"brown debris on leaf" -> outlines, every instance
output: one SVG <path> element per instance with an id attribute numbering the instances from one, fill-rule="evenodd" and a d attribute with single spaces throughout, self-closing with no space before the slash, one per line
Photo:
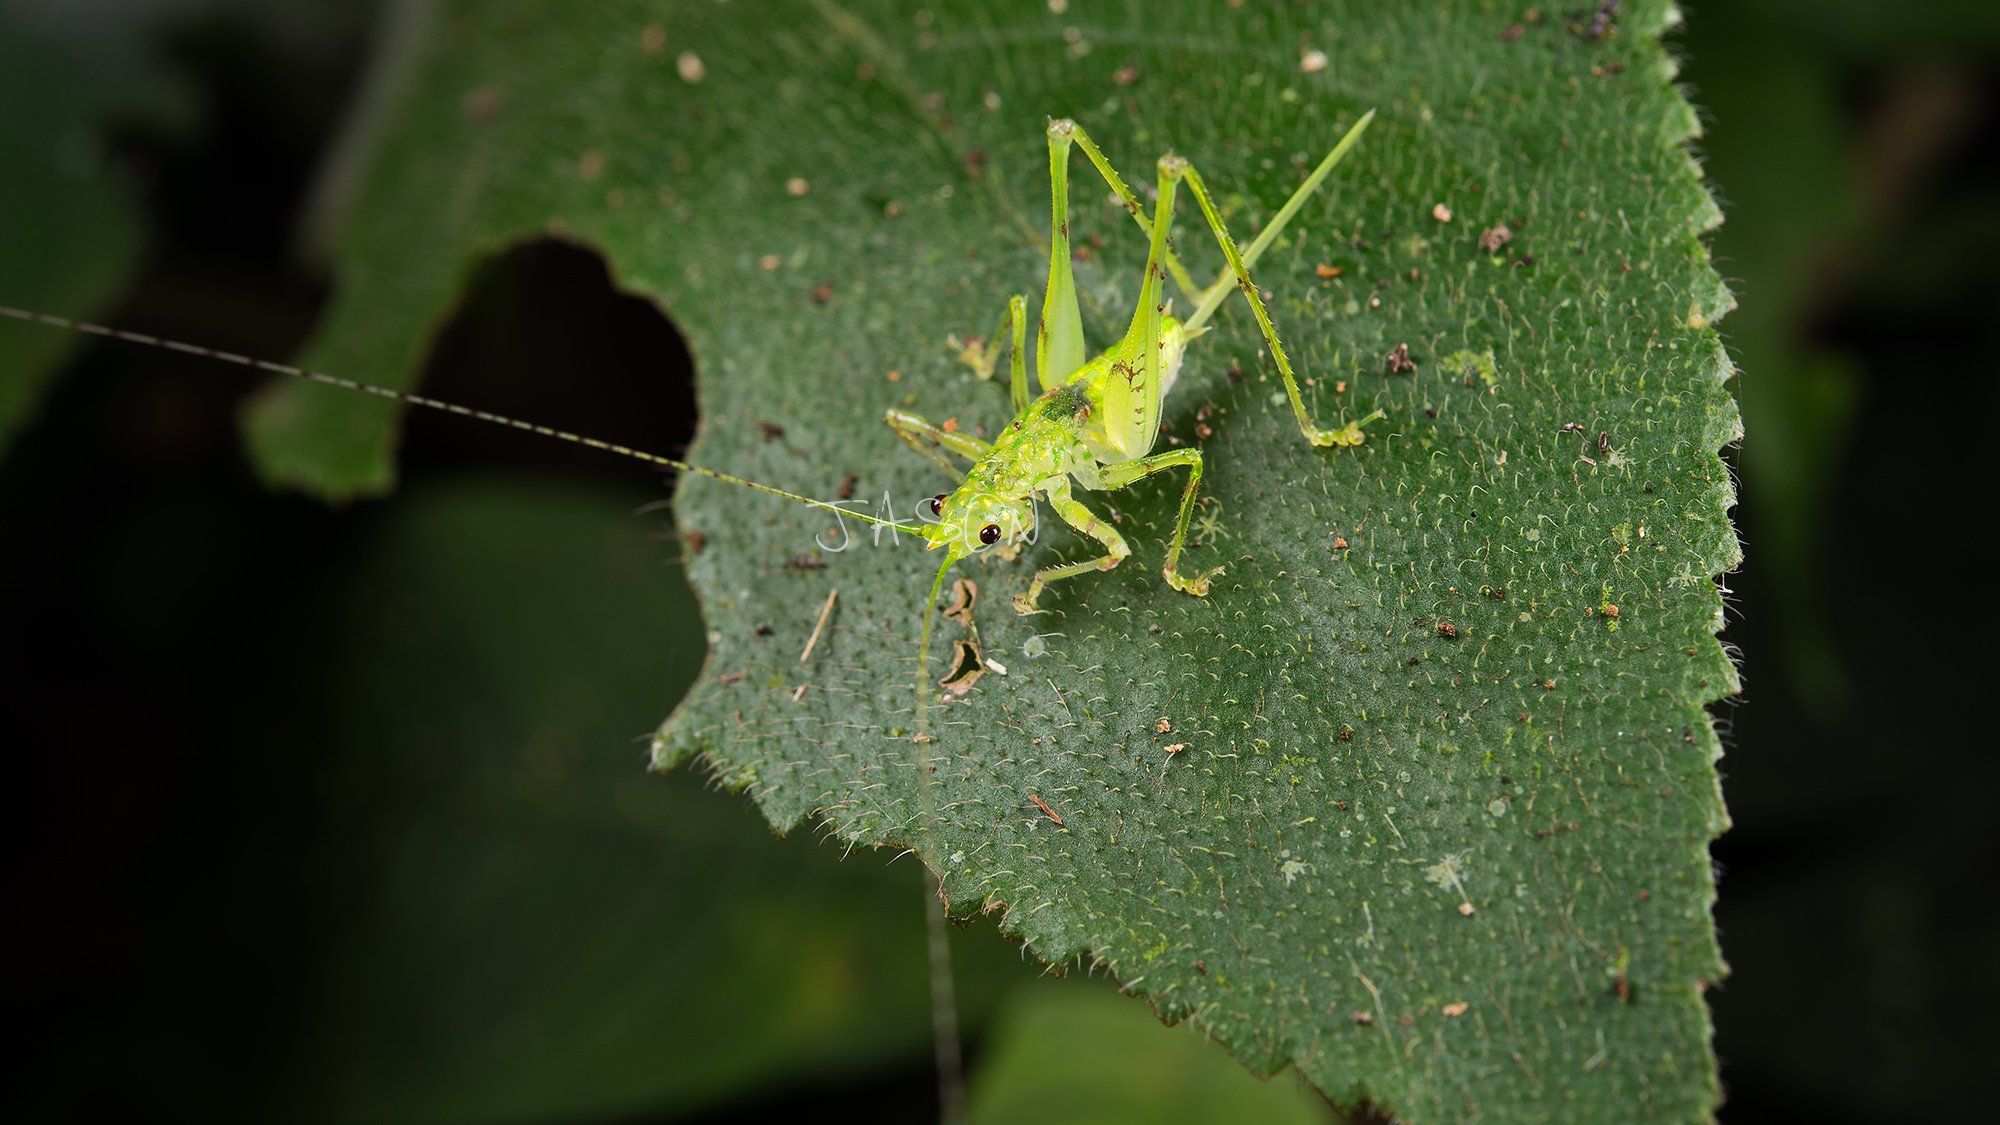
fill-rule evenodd
<path id="1" fill-rule="evenodd" d="M 962 578 L 955 581 L 953 588 L 953 600 L 943 614 L 946 619 L 965 627 L 971 627 L 974 623 L 974 613 L 979 592 L 977 585 L 972 580 Z"/>
<path id="2" fill-rule="evenodd" d="M 1045 815 L 1059 826 L 1063 825 L 1063 819 L 1050 805 L 1037 795 L 1030 793 L 1029 798 Z"/>
<path id="3" fill-rule="evenodd" d="M 969 692 L 986 670 L 979 646 L 971 640 L 962 639 L 954 643 L 952 659 L 949 665 L 951 672 L 937 682 L 955 696 L 962 696 Z"/>
<path id="4" fill-rule="evenodd" d="M 1407 344 L 1399 342 L 1388 354 L 1384 359 L 1388 373 L 1394 374 L 1415 371 L 1416 365 L 1409 357 Z"/>

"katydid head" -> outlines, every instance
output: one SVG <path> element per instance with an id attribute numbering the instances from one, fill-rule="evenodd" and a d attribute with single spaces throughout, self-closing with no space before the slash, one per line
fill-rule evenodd
<path id="1" fill-rule="evenodd" d="M 1031 497 L 1003 495 L 968 484 L 949 494 L 941 494 L 923 503 L 935 522 L 926 522 L 923 532 L 931 547 L 947 546 L 950 559 L 956 561 L 991 546 L 1015 543 L 1030 535 L 1036 521 Z"/>

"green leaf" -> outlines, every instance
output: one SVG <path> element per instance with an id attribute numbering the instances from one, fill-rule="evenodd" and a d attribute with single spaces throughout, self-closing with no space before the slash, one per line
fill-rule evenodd
<path id="1" fill-rule="evenodd" d="M 707 545 L 689 567 L 711 630 L 709 670 L 654 744 L 662 769 L 699 754 L 784 830 L 816 817 L 849 842 L 913 845 L 944 878 L 955 911 L 989 910 L 1050 962 L 1085 953 L 1171 1020 L 1192 1019 L 1260 1074 L 1290 1063 L 1344 1106 L 1366 1099 L 1407 1119 L 1705 1118 L 1717 1096 L 1701 989 L 1720 976 L 1706 845 L 1724 823 L 1705 703 L 1735 689 L 1712 575 L 1735 564 L 1731 482 L 1715 451 L 1740 432 L 1712 322 L 1732 305 L 1699 237 L 1720 218 L 1682 146 L 1696 126 L 1655 38 L 1672 10 L 1650 2 L 1597 29 L 1589 16 L 1520 25 L 1476 5 L 1141 9 L 843 6 L 824 0 L 779 10 L 705 4 L 441 5 L 342 240 L 342 293 L 308 362 L 344 375 L 392 383 L 411 370 L 477 256 L 544 233 L 598 247 L 626 287 L 658 298 L 687 335 L 701 375 L 700 464 L 821 497 L 893 498 L 899 510 L 952 485 L 880 424 L 889 405 L 993 435 L 1008 419 L 1005 390 L 955 364 L 943 339 L 985 333 L 1011 292 L 1040 292 L 1046 241 L 1044 115 L 1074 115 L 1133 179 L 1168 147 L 1193 160 L 1246 236 L 1364 110 L 1382 116 L 1256 270 L 1322 420 L 1388 411 L 1359 450 L 1315 451 L 1301 442 L 1241 304 L 1226 307 L 1165 406 L 1167 440 L 1202 443 L 1210 466 L 1192 566 L 1228 565 L 1209 598 L 1178 595 L 1158 578 L 1179 479 L 1088 497 L 1138 548 L 1123 567 L 1052 588 L 1037 618 L 1006 611 L 1034 566 L 1084 555 L 1061 527 L 1020 560 L 968 562 L 983 653 L 1004 666 L 936 707 L 936 742 L 914 742 L 917 675 L 913 659 L 933 565 L 908 536 L 818 553 L 829 516 L 705 479 L 682 483 L 678 515 Z M 379 406 L 301 385 L 274 390 L 253 429 L 267 475 L 339 497 L 389 486 L 391 416 Z M 1087 336 L 1103 347 L 1129 317 L 1143 250 L 1135 228 L 1078 161 L 1071 217 Z M 1175 240 L 1199 276 L 1221 259 L 1185 211 Z M 809 660 L 800 660 L 832 590 L 839 594 Z M 1402 343 L 1416 372 L 1388 372 L 1383 356 Z"/>
<path id="2" fill-rule="evenodd" d="M 1753 4 L 1720 10 L 1704 23 L 1701 50 L 1713 76 L 1703 90 L 1713 105 L 1757 106 L 1730 119 L 1727 128 L 1704 140 L 1707 168 L 1729 188 L 1737 220 L 1717 237 L 1718 249 L 1757 301 L 1730 319 L 1731 346 L 1754 377 L 1736 387 L 1756 435 L 1738 461 L 1752 494 L 1767 498 L 1753 509 L 1762 560 L 1787 579 L 1770 585 L 1768 595 L 1783 669 L 1799 697 L 1822 716 L 1836 715 L 1849 697 L 1832 638 L 1818 563 L 1831 543 L 1829 523 L 1841 462 L 1858 419 L 1863 381 L 1860 361 L 1804 338 L 1798 327 L 1826 300 L 1828 264 L 1867 239 L 1869 210 L 1857 159 L 1848 151 L 1837 67 L 1817 58 L 1782 27 L 1784 19 Z"/>
<path id="3" fill-rule="evenodd" d="M 1324 1099 L 1290 1073 L 1262 1083 L 1231 1062 L 1225 1053 L 1187 1028 L 1163 1029 L 1143 1002 L 1119 997 L 1095 981 L 1092 985 L 1049 983 L 1015 990 L 998 1016 L 971 1082 L 968 1117 L 976 1124 L 1034 1121 L 1049 1125 L 1202 1125 L 1229 1122 L 1256 1122 L 1262 1125 L 1318 1125 L 1335 1120 Z"/>
<path id="4" fill-rule="evenodd" d="M 0 304 L 82 318 L 94 317 L 120 292 L 138 259 L 139 218 L 101 148 L 97 122 L 119 95 L 58 42 L 29 31 L 17 18 L 0 14 L 0 169 L 0 295 Z M 0 450 L 4 448 L 38 408 L 46 383 L 87 340 L 83 336 L 0 318 Z"/>
<path id="5" fill-rule="evenodd" d="M 298 880 L 314 894 L 317 927 L 329 935 L 307 1007 L 311 1032 L 274 1109 L 286 1118 L 381 1121 L 542 1121 L 689 1110 L 815 1076 L 833 1082 L 926 1055 L 930 1041 L 923 891 L 916 866 L 839 860 L 841 848 L 806 833 L 779 842 L 743 814 L 742 800 L 709 791 L 694 777 L 646 775 L 633 733 L 683 691 L 701 664 L 701 616 L 686 585 L 659 570 L 660 546 L 621 495 L 473 477 L 426 485 L 384 510 L 316 627 L 329 657 L 313 678 L 325 685 L 325 836 L 318 868 Z M 967 1019 L 976 1027 L 1002 988 L 1024 976 L 1017 951 L 988 930 L 954 942 Z"/>

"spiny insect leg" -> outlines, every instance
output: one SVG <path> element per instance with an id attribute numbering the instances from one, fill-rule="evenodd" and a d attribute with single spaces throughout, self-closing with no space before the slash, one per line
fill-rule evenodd
<path id="1" fill-rule="evenodd" d="M 1152 236 L 1153 224 L 1147 217 L 1143 206 L 1130 188 L 1110 164 L 1082 126 L 1074 125 L 1074 139 L 1112 189 L 1117 198 L 1136 222 L 1149 240 Z M 1176 255 L 1170 249 L 1166 251 L 1165 260 L 1168 270 L 1189 300 L 1198 300 L 1203 294 Z"/>
<path id="2" fill-rule="evenodd" d="M 1250 246 L 1241 252 L 1245 269 L 1254 267 L 1266 249 L 1273 244 L 1291 220 L 1332 171 L 1354 147 L 1375 116 L 1375 111 L 1371 109 L 1350 129 L 1264 227 Z M 1201 294 L 1195 310 L 1184 322 L 1189 334 L 1198 333 L 1218 307 L 1237 286 L 1232 269 L 1226 265 L 1213 285 Z"/>
<path id="3" fill-rule="evenodd" d="M 917 415 L 891 407 L 885 414 L 884 420 L 904 442 L 955 478 L 963 478 L 966 472 L 950 463 L 941 448 L 969 460 L 977 460 L 992 448 L 989 444 L 963 433 L 949 432 Z"/>
<path id="4" fill-rule="evenodd" d="M 1071 265 L 1071 250 L 1068 232 L 1068 159 L 1075 123 L 1067 119 L 1051 121 L 1047 129 L 1052 193 L 1050 271 L 1038 331 L 1037 371 L 1040 388 L 1045 391 L 1063 382 L 1085 362 L 1085 343 Z"/>
<path id="5" fill-rule="evenodd" d="M 1024 346 L 1025 297 L 1017 295 L 1011 298 L 992 334 L 983 338 L 975 337 L 962 342 L 955 334 L 947 337 L 947 345 L 955 350 L 958 361 L 971 368 L 980 381 L 990 380 L 994 373 L 1003 343 L 1011 334 L 1014 352 L 1015 369 L 1024 371 L 1021 386 L 1025 391 L 1024 362 Z"/>
<path id="6" fill-rule="evenodd" d="M 1297 421 L 1303 434 L 1315 446 L 1358 445 L 1365 439 L 1358 426 L 1381 415 L 1379 411 L 1368 419 L 1351 423 L 1338 430 L 1321 429 L 1308 412 L 1288 358 L 1278 338 L 1259 290 L 1249 276 L 1247 267 L 1218 215 L 1202 180 L 1195 168 L 1190 164 L 1182 174 L 1229 261 L 1238 286 L 1249 300 L 1267 345 L 1280 372 Z"/>
<path id="7" fill-rule="evenodd" d="M 1047 583 L 1082 573 L 1112 569 L 1132 553 L 1130 546 L 1116 530 L 1096 517 L 1090 510 L 1072 497 L 1068 480 L 1061 479 L 1049 486 L 1047 493 L 1052 507 L 1062 519 L 1083 534 L 1097 540 L 1106 548 L 1107 553 L 1100 557 L 1075 563 L 1045 567 L 1036 572 L 1027 591 L 1013 597 L 1015 611 L 1022 615 L 1037 612 L 1037 599 Z"/>
<path id="8" fill-rule="evenodd" d="M 1161 337 L 1165 306 L 1161 293 L 1166 274 L 1161 264 L 1166 252 L 1166 235 L 1171 226 L 1178 179 L 1186 162 L 1171 154 L 1158 161 L 1158 196 L 1148 259 L 1132 322 L 1121 342 L 1108 353 L 1110 372 L 1103 382 L 1103 417 L 1092 424 L 1101 426 L 1104 444 L 1119 453 L 1118 460 L 1134 459 L 1147 453 L 1157 439 L 1165 373 Z"/>
<path id="9" fill-rule="evenodd" d="M 1201 452 L 1190 447 L 1160 453 L 1135 462 L 1106 466 L 1099 473 L 1105 488 L 1121 488 L 1152 474 L 1181 465 L 1189 467 L 1189 476 L 1184 489 L 1174 533 L 1163 569 L 1163 576 L 1175 589 L 1198 596 L 1206 596 L 1211 579 L 1224 573 L 1221 567 L 1193 577 L 1182 577 L 1178 571 L 1178 565 L 1198 493 L 1204 465 Z"/>

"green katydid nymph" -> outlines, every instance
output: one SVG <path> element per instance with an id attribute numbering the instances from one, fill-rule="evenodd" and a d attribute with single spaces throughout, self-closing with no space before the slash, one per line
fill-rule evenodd
<path id="1" fill-rule="evenodd" d="M 1194 165 L 1171 153 L 1157 161 L 1157 200 L 1151 217 L 1082 128 L 1069 119 L 1052 120 L 1047 129 L 1052 191 L 1050 269 L 1037 337 L 1036 366 L 1042 394 L 1032 398 L 1026 377 L 1026 298 L 1013 296 L 994 335 L 959 347 L 959 358 L 987 380 L 995 373 L 1003 336 L 1009 343 L 1013 420 L 991 444 L 894 408 L 884 418 L 900 438 L 962 482 L 924 504 L 930 517 L 922 532 L 930 547 L 946 550 L 922 622 L 916 738 L 925 742 L 931 617 L 950 566 L 985 548 L 1020 544 L 1035 526 L 1037 499 L 1046 498 L 1060 518 L 1104 549 L 1096 558 L 1041 567 L 1013 604 L 1019 614 L 1035 613 L 1048 583 L 1079 574 L 1112 569 L 1133 552 L 1123 537 L 1072 495 L 1072 483 L 1086 490 L 1118 490 L 1158 472 L 1185 466 L 1188 476 L 1162 572 L 1170 585 L 1193 596 L 1205 596 L 1221 568 L 1184 575 L 1179 566 L 1205 463 L 1199 448 L 1151 452 L 1161 430 L 1161 402 L 1177 380 L 1186 352 L 1231 290 L 1241 289 L 1251 306 L 1304 438 L 1316 447 L 1358 445 L 1365 439 L 1360 427 L 1383 416 L 1382 411 L 1324 430 L 1312 418 L 1261 295 L 1247 272 L 1371 124 L 1371 110 L 1330 151 L 1245 251 L 1238 251 Z M 1072 144 L 1082 149 L 1151 242 L 1137 307 L 1124 338 L 1100 355 L 1087 360 L 1068 237 L 1068 165 Z M 903 525 L 682 461 L 370 384 L 146 335 L 0 306 L 0 315 L 205 356 L 527 430 L 750 488 L 877 524 Z M 1184 183 L 1227 259 L 1227 269 L 1207 288 L 1197 288 L 1167 243 L 1178 192 Z M 1176 320 L 1162 291 L 1169 273 L 1196 304 L 1186 320 Z M 951 454 L 973 462 L 969 471 L 953 466 Z"/>
<path id="2" fill-rule="evenodd" d="M 1080 125 L 1069 119 L 1052 120 L 1047 129 L 1052 185 L 1050 272 L 1040 318 L 1036 364 L 1042 395 L 1031 400 L 1024 357 L 1026 298 L 1014 296 L 989 342 L 966 347 L 962 358 L 984 378 L 992 376 L 1002 335 L 1010 336 L 1013 420 L 992 444 L 946 429 L 894 408 L 884 418 L 903 440 L 957 477 L 947 452 L 974 462 L 957 489 L 929 500 L 928 546 L 946 550 L 929 598 L 934 607 L 949 567 L 980 549 L 1022 542 L 1035 526 L 1035 498 L 1045 497 L 1061 519 L 1105 549 L 1097 558 L 1042 567 L 1013 602 L 1017 614 L 1039 613 L 1038 600 L 1048 583 L 1083 573 L 1113 569 L 1132 553 L 1126 539 L 1072 495 L 1071 481 L 1085 490 L 1115 490 L 1167 469 L 1187 467 L 1188 476 L 1163 569 L 1165 581 L 1181 592 L 1204 597 L 1221 567 L 1190 576 L 1180 573 L 1181 557 L 1204 466 L 1201 450 L 1186 447 L 1152 454 L 1161 426 L 1161 402 L 1177 379 L 1187 349 L 1231 290 L 1241 288 L 1252 307 L 1303 435 L 1314 446 L 1354 446 L 1365 440 L 1359 427 L 1383 415 L 1380 410 L 1335 430 L 1319 428 L 1306 407 L 1294 372 L 1248 270 L 1372 122 L 1372 111 L 1352 127 L 1260 233 L 1247 252 L 1237 251 L 1199 174 L 1190 162 L 1170 153 L 1157 162 L 1157 199 L 1150 223 L 1144 209 Z M 1080 146 L 1151 241 L 1136 311 L 1123 339 L 1087 362 L 1068 234 L 1068 169 L 1071 144 Z M 1167 246 L 1178 187 L 1184 182 L 1227 258 L 1228 268 L 1211 286 L 1197 292 Z M 1185 322 L 1172 317 L 1163 289 L 1170 269 L 1199 302 Z M 927 677 L 930 615 L 926 613 L 919 653 L 919 675 Z M 920 680 L 918 729 L 922 738 L 929 683 Z"/>

